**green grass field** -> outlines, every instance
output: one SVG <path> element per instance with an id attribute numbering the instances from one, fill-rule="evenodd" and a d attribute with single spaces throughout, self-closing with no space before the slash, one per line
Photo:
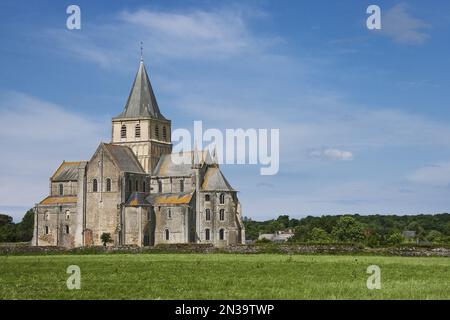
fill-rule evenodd
<path id="1" fill-rule="evenodd" d="M 284 255 L 278 254 L 243 255 L 222 254 L 107 254 L 105 255 L 0 256 L 0 299 L 450 299 L 450 258 L 417 258 L 366 256 Z M 368 290 L 366 284 L 367 277 L 366 268 L 373 263 L 381 268 L 381 278 L 382 288 L 378 290 Z M 66 268 L 70 265 L 78 265 L 81 269 L 81 290 L 68 290 L 66 286 L 67 275 Z"/>

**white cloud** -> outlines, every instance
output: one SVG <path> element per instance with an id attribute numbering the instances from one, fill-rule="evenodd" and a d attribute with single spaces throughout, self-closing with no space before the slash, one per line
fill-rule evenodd
<path id="1" fill-rule="evenodd" d="M 0 129 L 2 152 L 0 159 L 0 174 L 2 182 L 0 186 L 0 209 L 7 214 L 14 214 L 18 221 L 24 212 L 20 212 L 13 208 L 31 207 L 45 197 L 48 193 L 48 179 L 62 161 L 89 160 L 102 136 L 107 142 L 108 121 L 98 122 L 83 116 L 68 111 L 64 107 L 17 92 L 10 92 L 0 94 L 0 118 L 2 122 Z"/>
<path id="2" fill-rule="evenodd" d="M 450 187 L 450 162 L 442 162 L 437 164 L 426 166 L 417 170 L 417 171 L 410 175 L 409 178 L 410 181 L 426 185 L 438 187 Z"/>
<path id="3" fill-rule="evenodd" d="M 425 42 L 430 36 L 423 30 L 431 27 L 425 22 L 412 16 L 407 10 L 407 4 L 401 3 L 388 10 L 384 14 L 382 11 L 382 28 L 381 33 L 391 38 L 397 43 L 406 44 L 419 45 Z"/>
<path id="4" fill-rule="evenodd" d="M 346 151 L 332 148 L 328 148 L 326 149 L 318 149 L 312 150 L 309 152 L 309 156 L 313 158 L 318 158 L 326 160 L 342 160 L 344 161 L 353 160 L 353 153 L 349 151 Z"/>
<path id="5" fill-rule="evenodd" d="M 172 58 L 192 59 L 205 59 L 210 60 L 221 59 L 243 54 L 254 54 L 263 51 L 274 44 L 282 41 L 279 37 L 271 36 L 256 36 L 247 25 L 247 19 L 250 15 L 238 7 L 233 7 L 228 9 L 213 10 L 209 11 L 197 10 L 178 12 L 168 12 L 144 9 L 135 11 L 124 11 L 113 17 L 112 21 L 99 25 L 83 25 L 84 34 L 66 31 L 68 30 L 48 30 L 47 33 L 54 45 L 75 57 L 86 60 L 107 68 L 123 65 L 130 61 L 129 57 L 138 57 L 140 40 L 144 42 L 144 56 L 151 56 L 152 60 Z"/>

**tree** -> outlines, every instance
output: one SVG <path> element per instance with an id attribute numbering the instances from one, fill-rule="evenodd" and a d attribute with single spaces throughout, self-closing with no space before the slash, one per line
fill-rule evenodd
<path id="1" fill-rule="evenodd" d="M 312 242 L 325 243 L 331 242 L 332 239 L 331 238 L 329 234 L 324 230 L 316 227 L 311 230 L 310 235 L 309 237 Z"/>
<path id="2" fill-rule="evenodd" d="M 354 218 L 350 216 L 343 216 L 338 219 L 336 226 L 333 229 L 332 234 L 337 241 L 346 242 L 363 242 L 365 238 L 364 228 L 362 224 L 360 223 Z"/>
<path id="3" fill-rule="evenodd" d="M 401 233 L 399 232 L 395 232 L 388 236 L 387 240 L 388 244 L 394 245 L 401 244 L 405 239 Z"/>
<path id="4" fill-rule="evenodd" d="M 112 241 L 111 234 L 109 233 L 102 233 L 101 238 L 101 240 L 104 246 L 108 245 L 107 244 L 107 243 L 111 243 Z"/>
<path id="5" fill-rule="evenodd" d="M 12 242 L 16 241 L 16 227 L 11 216 L 0 214 L 0 242 Z"/>
<path id="6" fill-rule="evenodd" d="M 32 240 L 34 227 L 34 211 L 33 209 L 29 209 L 25 214 L 21 222 L 16 225 L 16 233 L 17 241 L 25 242 L 30 241 Z"/>
<path id="7" fill-rule="evenodd" d="M 431 242 L 433 243 L 437 243 L 437 244 L 445 242 L 445 238 L 443 237 L 442 233 L 436 230 L 431 230 L 426 237 L 426 240 Z"/>

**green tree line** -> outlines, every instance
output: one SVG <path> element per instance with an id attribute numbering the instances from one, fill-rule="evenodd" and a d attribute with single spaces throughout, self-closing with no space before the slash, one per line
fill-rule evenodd
<path id="1" fill-rule="evenodd" d="M 291 242 L 312 243 L 360 243 L 370 246 L 394 245 L 406 242 L 416 242 L 438 244 L 450 244 L 450 213 L 430 215 L 410 215 L 406 216 L 390 215 L 341 215 L 333 216 L 329 215 L 317 217 L 309 216 L 299 219 L 292 219 L 287 215 L 281 215 L 276 219 L 264 221 L 254 221 L 248 218 L 244 218 L 244 223 L 246 230 L 246 238 L 250 240 L 257 240 L 260 233 L 272 233 L 276 231 L 290 229 L 294 230 L 294 235 L 290 240 Z M 403 236 L 403 231 L 414 231 L 416 236 L 408 239 Z"/>
<path id="2" fill-rule="evenodd" d="M 34 219 L 34 211 L 31 209 L 26 212 L 21 222 L 15 224 L 12 217 L 4 214 L 0 214 L 0 242 L 24 242 L 31 241 L 33 235 Z"/>

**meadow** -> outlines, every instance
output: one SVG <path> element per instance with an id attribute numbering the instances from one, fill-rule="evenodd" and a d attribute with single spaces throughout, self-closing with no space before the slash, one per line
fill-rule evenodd
<path id="1" fill-rule="evenodd" d="M 25 256 L 0 256 L 0 299 L 450 299 L 450 259 L 434 257 L 393 257 L 375 256 L 258 254 L 254 255 L 232 254 L 100 254 L 96 255 L 47 255 Z M 81 290 L 67 290 L 66 281 L 69 276 L 66 272 L 68 265 L 79 265 L 81 272 Z M 381 290 L 369 290 L 365 284 L 369 276 L 366 272 L 368 265 L 378 265 L 381 269 Z"/>

